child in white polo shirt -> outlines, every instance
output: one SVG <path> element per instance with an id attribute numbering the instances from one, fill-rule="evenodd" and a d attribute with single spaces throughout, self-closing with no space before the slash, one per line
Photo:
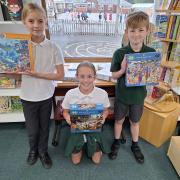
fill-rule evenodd
<path id="1" fill-rule="evenodd" d="M 107 92 L 104 90 L 94 86 L 94 82 L 96 77 L 96 72 L 95 68 L 93 64 L 89 62 L 83 62 L 78 65 L 77 69 L 76 76 L 79 82 L 79 87 L 69 90 L 66 94 L 62 104 L 63 110 L 63 115 L 68 124 L 71 125 L 71 121 L 69 112 L 70 106 L 70 104 L 95 104 L 99 103 L 103 104 L 104 109 L 103 114 L 103 124 L 108 114 L 108 108 L 110 105 Z M 102 136 L 101 132 L 95 132 L 93 133 L 71 133 L 65 150 L 65 155 L 67 156 L 71 155 L 71 157 L 73 164 L 79 164 L 81 160 L 83 147 L 86 146 L 88 158 L 89 156 L 95 164 L 96 164 L 100 163 L 102 152 L 107 153 L 110 151 L 109 147 L 103 139 Z"/>
<path id="2" fill-rule="evenodd" d="M 55 88 L 52 80 L 62 80 L 64 76 L 64 70 L 63 66 L 64 60 L 61 50 L 59 49 L 57 45 L 46 39 L 45 34 L 45 29 L 47 21 L 45 10 L 36 4 L 30 3 L 23 8 L 22 15 L 22 20 L 31 35 L 31 41 L 33 45 L 33 52 L 35 64 L 34 71 L 26 71 L 22 76 L 21 95 L 20 95 L 22 102 L 24 114 L 26 122 L 26 126 L 28 134 L 30 150 L 27 159 L 27 164 L 31 165 L 35 164 L 39 156 L 41 161 L 44 168 L 49 169 L 52 165 L 52 161 L 48 153 L 48 148 L 49 126 L 50 118 L 52 107 L 52 98 Z"/>

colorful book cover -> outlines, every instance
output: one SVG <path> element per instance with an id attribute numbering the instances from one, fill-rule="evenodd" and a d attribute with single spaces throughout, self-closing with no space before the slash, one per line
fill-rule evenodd
<path id="1" fill-rule="evenodd" d="M 16 80 L 8 77 L 0 77 L 0 88 L 15 88 L 16 86 Z"/>
<path id="2" fill-rule="evenodd" d="M 17 34 L 5 33 L 0 36 L 0 73 L 22 72 L 28 70 L 26 69 L 30 69 L 33 70 L 34 66 L 34 64 L 32 52 L 32 43 L 30 42 L 31 38 L 31 36 L 27 34 Z"/>
<path id="3" fill-rule="evenodd" d="M 12 111 L 22 111 L 23 110 L 21 100 L 18 96 L 12 96 L 11 99 L 11 107 Z"/>
<path id="4" fill-rule="evenodd" d="M 158 52 L 150 52 L 146 53 L 138 53 L 126 54 L 127 63 L 126 76 L 126 86 L 138 86 L 153 85 L 157 85 L 159 81 L 160 64 L 161 58 L 161 54 Z"/>
<path id="5" fill-rule="evenodd" d="M 103 112 L 104 108 L 103 109 L 103 104 L 71 104 L 70 107 L 71 126 L 71 132 L 74 133 L 80 133 L 89 132 L 87 133 L 94 132 L 100 132 L 102 127 L 103 116 Z"/>
<path id="6" fill-rule="evenodd" d="M 21 15 L 23 7 L 23 5 L 22 0 L 1 0 L 0 2 L 2 10 L 3 16 L 5 21 L 20 21 L 21 19 Z"/>
<path id="7" fill-rule="evenodd" d="M 168 20 L 168 16 L 166 15 L 158 15 L 157 14 L 156 19 L 157 32 L 154 33 L 155 37 L 164 38 L 166 37 L 167 26 Z"/>
<path id="8" fill-rule="evenodd" d="M 11 102 L 10 97 L 6 96 L 0 96 L 0 113 L 12 112 L 10 111 L 12 111 L 11 106 Z"/>

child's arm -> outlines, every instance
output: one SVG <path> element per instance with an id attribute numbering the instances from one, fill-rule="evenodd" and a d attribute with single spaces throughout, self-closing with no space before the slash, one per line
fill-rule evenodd
<path id="1" fill-rule="evenodd" d="M 109 109 L 107 108 L 105 108 L 103 112 L 103 119 L 102 124 L 104 124 L 105 120 L 107 117 L 109 113 Z"/>
<path id="2" fill-rule="evenodd" d="M 121 64 L 121 69 L 119 71 L 113 72 L 112 71 L 112 76 L 114 79 L 118 79 L 120 77 L 125 73 L 127 65 L 127 64 L 125 56 Z"/>
<path id="3" fill-rule="evenodd" d="M 64 76 L 64 68 L 63 64 L 59 64 L 61 65 L 56 65 L 56 71 L 57 69 L 56 73 L 44 73 L 32 71 L 28 71 L 21 73 L 23 74 L 39 78 L 50 80 L 63 80 Z"/>
<path id="4" fill-rule="evenodd" d="M 63 112 L 63 116 L 66 121 L 70 126 L 71 124 L 71 123 L 69 111 L 68 109 L 64 109 Z"/>

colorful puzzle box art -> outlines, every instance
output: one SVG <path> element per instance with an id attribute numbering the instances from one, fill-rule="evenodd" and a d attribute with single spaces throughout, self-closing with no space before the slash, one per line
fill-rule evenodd
<path id="1" fill-rule="evenodd" d="M 32 51 L 32 45 L 30 41 L 31 40 L 31 36 L 27 34 L 16 34 L 8 33 L 4 33 L 0 35 L 0 73 L 8 73 L 23 72 L 29 69 L 33 70 L 34 65 Z"/>
<path id="2" fill-rule="evenodd" d="M 103 112 L 104 108 L 103 109 L 103 104 L 71 104 L 70 107 L 71 126 L 71 132 L 74 133 L 80 133 L 89 132 L 87 133 L 94 132 L 100 132 L 102 127 L 103 116 Z"/>
<path id="3" fill-rule="evenodd" d="M 134 86 L 140 86 L 153 85 L 157 85 L 159 81 L 160 65 L 161 57 L 161 53 L 157 52 L 149 52 L 145 53 L 138 53 L 126 54 L 127 63 L 126 76 L 126 85 L 127 87 Z"/>

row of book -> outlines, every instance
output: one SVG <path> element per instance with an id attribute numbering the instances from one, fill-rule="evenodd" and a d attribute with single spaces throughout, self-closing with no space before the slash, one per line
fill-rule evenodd
<path id="1" fill-rule="evenodd" d="M 0 96 L 0 113 L 14 112 L 18 111 L 22 111 L 22 106 L 20 98 L 17 96 L 10 96 L 12 97 L 8 96 Z"/>
<path id="2" fill-rule="evenodd" d="M 175 69 L 163 67 L 161 70 L 160 75 L 160 81 L 161 81 L 165 82 L 168 86 L 172 87 L 176 87 L 174 86 L 180 85 L 180 71 L 179 69 Z"/>
<path id="3" fill-rule="evenodd" d="M 159 0 L 158 5 L 157 4 L 158 9 L 163 10 L 180 10 L 180 1 L 178 0 Z"/>
<path id="4" fill-rule="evenodd" d="M 155 33 L 155 36 L 159 38 L 165 38 L 177 40 L 180 38 L 180 25 L 179 27 L 180 21 L 180 16 L 177 15 L 177 16 L 158 15 L 156 17 L 156 23 L 157 29 Z"/>

